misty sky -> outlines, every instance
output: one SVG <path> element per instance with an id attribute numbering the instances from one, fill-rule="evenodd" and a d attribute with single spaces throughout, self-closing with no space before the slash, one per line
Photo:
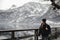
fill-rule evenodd
<path id="1" fill-rule="evenodd" d="M 4 10 L 8 9 L 12 7 L 12 5 L 16 5 L 16 7 L 22 6 L 23 5 L 28 2 L 35 1 L 40 1 L 38 0 L 0 0 L 0 10 Z"/>

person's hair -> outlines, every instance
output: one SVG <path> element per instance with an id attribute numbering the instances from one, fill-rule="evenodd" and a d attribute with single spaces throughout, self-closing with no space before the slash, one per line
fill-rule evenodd
<path id="1" fill-rule="evenodd" d="M 43 22 L 46 22 L 46 19 L 42 19 Z"/>

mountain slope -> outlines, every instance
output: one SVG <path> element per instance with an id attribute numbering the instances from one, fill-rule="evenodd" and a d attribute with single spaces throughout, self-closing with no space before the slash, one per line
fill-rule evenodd
<path id="1" fill-rule="evenodd" d="M 50 7 L 48 5 L 44 5 L 44 4 L 36 3 L 36 2 L 30 2 L 23 5 L 23 6 L 19 7 L 19 8 L 11 9 L 11 10 L 6 10 L 6 11 L 2 12 L 0 14 L 1 17 L 0 18 L 1 20 L 3 20 L 7 22 L 8 21 L 9 23 L 14 23 L 14 22 L 26 22 L 27 23 L 29 21 L 30 22 L 34 21 L 34 17 L 36 19 L 37 17 L 41 17 L 43 14 L 45 14 L 45 13 L 48 9 L 47 8 Z M 2 16 L 2 15 L 4 15 Z M 45 10 L 46 10 L 46 11 Z M 36 18 L 35 17 L 36 17 Z M 7 20 L 6 19 L 7 19 Z M 25 21 L 24 21 L 25 20 Z M 36 21 L 37 21 L 37 20 Z"/>
<path id="2" fill-rule="evenodd" d="M 46 18 L 51 21 L 55 22 L 59 22 L 60 18 L 59 20 L 60 16 L 60 13 L 57 11 L 55 11 L 51 8 L 54 8 L 50 5 L 46 4 L 42 4 L 35 2 L 31 2 L 27 3 L 20 7 L 14 9 L 10 9 L 2 12 L 0 12 L 0 20 L 2 24 L 3 22 L 6 23 L 27 23 L 25 24 L 31 23 L 29 24 L 34 23 L 39 23 L 42 18 Z"/>

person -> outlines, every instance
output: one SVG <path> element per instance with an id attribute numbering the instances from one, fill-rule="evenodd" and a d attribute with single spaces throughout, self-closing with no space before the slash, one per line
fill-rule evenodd
<path id="1" fill-rule="evenodd" d="M 42 35 L 42 40 L 49 40 L 48 37 L 51 32 L 51 30 L 50 26 L 46 23 L 46 19 L 42 19 L 42 22 L 40 27 L 39 28 L 39 34 Z"/>

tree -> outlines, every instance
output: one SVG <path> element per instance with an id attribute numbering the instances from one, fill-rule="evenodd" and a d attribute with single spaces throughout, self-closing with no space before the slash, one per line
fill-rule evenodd
<path id="1" fill-rule="evenodd" d="M 53 8 L 55 11 L 56 7 L 58 9 L 60 9 L 60 6 L 55 3 L 56 0 L 49 0 L 53 3 L 51 4 L 55 7 Z"/>

